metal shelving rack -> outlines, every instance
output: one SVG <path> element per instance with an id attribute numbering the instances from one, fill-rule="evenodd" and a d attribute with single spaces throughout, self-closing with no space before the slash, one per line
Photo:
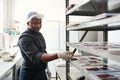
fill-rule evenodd
<path id="1" fill-rule="evenodd" d="M 70 65 L 70 61 L 68 61 L 70 60 L 66 61 L 66 80 L 70 80 L 69 74 L 70 72 L 70 67 L 69 69 Z M 70 31 L 66 30 L 66 41 L 69 42 L 69 32 Z M 69 17 L 70 16 L 66 15 L 66 25 L 70 24 L 69 23 Z M 66 0 L 66 9 L 69 4 L 69 0 Z M 66 44 L 66 51 L 69 51 L 69 48 Z"/>
<path id="2" fill-rule="evenodd" d="M 80 42 L 82 42 L 88 31 L 103 31 L 103 42 L 108 42 L 108 31 L 115 30 L 116 30 L 120 29 L 120 25 L 108 25 L 111 23 L 120 22 L 120 13 L 119 15 L 120 10 L 120 6 L 116 8 L 112 9 L 109 12 L 108 9 L 108 1 L 110 0 L 81 0 L 81 2 L 77 4 L 72 8 L 66 12 L 66 42 L 69 42 L 69 31 L 85 31 L 85 33 L 84 34 L 80 40 Z M 86 49 L 89 53 L 90 52 L 95 55 L 103 57 L 105 62 L 107 62 L 107 58 L 108 60 L 109 58 L 116 61 L 120 62 L 120 60 L 119 56 L 113 55 L 106 51 L 107 56 L 106 57 L 103 53 L 101 56 L 101 53 L 99 52 L 100 54 L 94 54 L 99 51 L 92 49 L 88 47 L 83 46 L 79 44 L 80 45 L 73 43 L 75 44 L 67 43 L 66 46 L 66 50 L 69 50 L 69 47 L 71 47 L 75 48 L 73 52 L 74 53 L 75 53 L 77 49 L 84 51 L 86 51 Z M 85 16 L 94 16 L 94 18 L 92 20 L 82 23 L 75 24 L 71 25 L 69 25 L 69 18 L 70 14 L 72 17 L 72 15 L 76 16 L 74 15 L 80 16 L 78 15 Z M 70 61 L 67 61 L 66 64 L 66 80 L 72 80 L 72 78 L 70 76 Z M 77 10 L 75 9 L 86 6 L 87 5 L 91 5 L 91 9 L 93 10 L 89 11 L 86 10 L 85 12 L 84 10 L 82 11 L 81 9 Z M 103 12 L 105 15 L 104 17 L 99 19 L 99 15 L 102 15 Z M 66 0 L 66 9 L 69 4 L 69 0 Z M 111 57 L 114 56 L 115 58 Z M 96 3 L 97 5 L 95 5 Z M 95 7 L 97 6 L 97 8 Z M 119 14 L 116 14 L 117 13 Z"/>

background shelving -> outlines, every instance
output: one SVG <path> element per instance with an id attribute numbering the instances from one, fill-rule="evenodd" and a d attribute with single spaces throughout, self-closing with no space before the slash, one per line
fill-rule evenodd
<path id="1" fill-rule="evenodd" d="M 67 30 L 84 30 L 97 31 L 101 31 L 105 29 L 112 30 L 116 29 L 120 29 L 120 26 L 118 25 L 114 25 L 106 27 L 102 25 L 106 25 L 112 23 L 119 22 L 120 20 L 120 15 L 117 15 L 109 18 L 107 18 L 98 20 L 86 22 L 78 24 L 70 25 L 67 26 Z"/>
<path id="2" fill-rule="evenodd" d="M 105 43 L 91 42 L 82 42 L 80 43 L 67 43 L 68 46 L 79 49 L 79 50 L 93 54 L 99 56 L 114 60 L 115 61 L 120 62 L 120 43 Z"/>
<path id="3" fill-rule="evenodd" d="M 119 15 L 120 9 L 119 11 L 120 7 L 118 4 L 120 4 L 120 3 L 117 3 L 113 5 L 113 0 L 80 0 L 78 4 L 73 4 L 75 5 L 70 8 L 72 9 L 67 10 L 66 15 L 66 41 L 67 41 L 66 45 L 67 49 L 65 50 L 69 50 L 69 47 L 71 47 L 75 48 L 73 52 L 76 52 L 77 49 L 83 52 L 91 53 L 91 54 L 99 56 L 103 58 L 103 60 L 107 61 L 107 59 L 110 59 L 115 61 L 120 62 L 120 58 L 119 53 L 120 49 L 119 44 L 107 43 L 108 41 L 108 31 L 115 30 L 119 30 L 120 28 L 120 23 L 119 25 L 120 19 L 120 13 Z M 101 43 L 90 42 L 89 42 L 87 46 L 82 44 L 85 44 L 82 42 L 87 33 L 87 31 L 103 31 L 103 42 L 107 42 L 106 43 L 102 43 L 105 46 L 101 46 Z M 91 74 L 85 73 L 86 72 L 85 70 L 81 70 L 80 67 L 77 66 L 78 64 L 74 62 L 70 61 L 71 62 L 68 61 L 66 64 L 66 74 L 67 80 L 72 80 L 72 77 L 68 74 L 70 74 L 69 68 L 70 70 L 70 66 L 69 64 L 71 63 L 73 65 L 79 70 L 87 75 L 87 77 L 91 80 L 96 80 L 95 76 L 94 76 Z M 79 43 L 70 43 L 69 38 L 70 37 L 69 34 L 70 31 L 85 31 L 85 32 L 82 38 Z M 79 23 L 80 22 L 72 24 L 69 21 L 69 16 L 90 16 L 94 17 L 90 19 L 90 20 Z M 69 0 L 66 0 L 66 6 L 69 6 Z M 98 46 L 93 45 L 89 46 L 91 44 L 97 44 Z M 119 0 L 118 2 L 120 2 Z"/>

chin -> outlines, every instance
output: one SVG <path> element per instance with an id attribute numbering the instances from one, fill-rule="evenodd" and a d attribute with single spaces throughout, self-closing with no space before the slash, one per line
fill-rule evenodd
<path id="1" fill-rule="evenodd" d="M 39 32 L 39 30 L 34 30 L 35 32 Z"/>

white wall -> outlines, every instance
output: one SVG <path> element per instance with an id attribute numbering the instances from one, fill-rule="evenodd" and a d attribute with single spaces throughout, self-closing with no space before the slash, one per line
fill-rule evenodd
<path id="1" fill-rule="evenodd" d="M 4 34 L 0 33 L 0 51 L 3 50 L 4 46 L 3 45 L 4 41 L 3 40 L 3 35 Z"/>
<path id="2" fill-rule="evenodd" d="M 65 2 L 64 4 L 65 0 L 33 0 L 35 1 L 31 0 L 14 0 L 14 7 L 15 5 L 14 10 L 14 17 L 15 19 L 24 20 L 25 19 L 28 12 L 33 11 L 37 11 L 41 13 L 45 14 L 45 18 L 48 20 L 55 20 L 64 21 L 65 19 L 64 15 L 65 13 Z"/>
<path id="3" fill-rule="evenodd" d="M 63 0 L 33 0 L 35 1 L 31 0 L 12 0 L 14 1 L 13 4 L 14 6 L 12 10 L 13 10 L 13 18 L 14 16 L 13 20 L 15 20 L 20 21 L 21 25 L 21 32 L 23 32 L 26 28 L 25 24 L 27 23 L 24 23 L 26 19 L 26 17 L 28 13 L 28 12 L 32 11 L 36 11 L 45 15 L 44 19 L 43 20 L 43 25 L 42 30 L 41 30 L 45 38 L 47 46 L 47 49 L 61 49 L 59 48 L 64 49 L 60 47 L 64 47 L 59 45 L 65 44 L 66 43 L 61 43 L 59 39 L 60 39 L 60 35 L 62 34 L 65 35 L 65 32 L 59 32 L 64 30 L 62 30 L 65 26 L 59 30 L 60 27 L 63 27 L 59 25 L 63 22 L 65 22 L 65 1 Z M 51 37 L 55 36 L 54 37 L 54 38 Z M 64 37 L 63 39 L 65 39 Z"/>
<path id="4" fill-rule="evenodd" d="M 119 42 L 120 44 L 120 40 L 119 33 L 120 35 L 120 30 L 115 30 L 117 31 L 109 31 L 108 34 L 108 41 L 111 42 Z"/>
<path id="5" fill-rule="evenodd" d="M 59 29 L 58 31 L 59 27 L 59 23 L 57 22 L 45 22 L 47 23 L 43 24 L 43 26 L 41 30 L 42 33 L 44 34 L 47 46 L 47 49 L 54 49 L 52 50 L 56 49 L 59 49 Z"/>
<path id="6" fill-rule="evenodd" d="M 98 37 L 98 42 L 103 42 L 103 31 L 99 31 L 97 37 L 98 35 L 97 39 Z"/>
<path id="7" fill-rule="evenodd" d="M 0 0 L 0 29 L 1 27 L 0 32 L 1 33 L 3 33 L 3 0 Z"/>
<path id="8" fill-rule="evenodd" d="M 108 42 L 119 42 L 120 44 L 120 40 L 119 33 L 120 35 L 120 30 L 117 30 L 113 31 L 109 31 L 108 34 Z M 99 42 L 103 42 L 103 32 L 101 31 L 102 32 L 98 32 L 98 40 Z"/>

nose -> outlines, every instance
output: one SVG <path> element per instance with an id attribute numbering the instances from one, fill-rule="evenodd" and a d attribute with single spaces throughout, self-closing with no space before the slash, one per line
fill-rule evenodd
<path id="1" fill-rule="evenodd" d="M 41 22 L 37 22 L 35 23 L 34 23 L 37 27 L 41 27 Z"/>

